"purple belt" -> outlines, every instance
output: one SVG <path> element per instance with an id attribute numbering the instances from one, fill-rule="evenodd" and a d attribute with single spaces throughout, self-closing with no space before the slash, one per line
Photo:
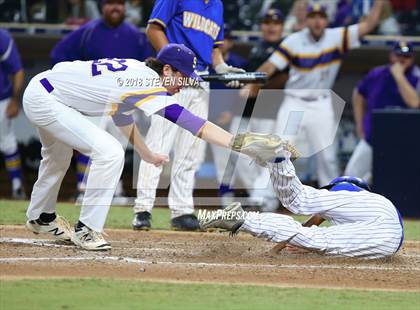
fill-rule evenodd
<path id="1" fill-rule="evenodd" d="M 48 93 L 51 93 L 54 89 L 54 88 L 47 79 L 48 78 L 44 78 L 40 80 L 40 82 L 44 88 L 45 88 Z"/>

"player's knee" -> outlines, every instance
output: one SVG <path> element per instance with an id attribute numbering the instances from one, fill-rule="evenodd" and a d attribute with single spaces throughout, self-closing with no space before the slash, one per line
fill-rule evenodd
<path id="1" fill-rule="evenodd" d="M 122 144 L 116 143 L 118 144 L 113 144 L 112 147 L 109 148 L 106 155 L 106 158 L 114 164 L 119 165 L 123 164 L 125 155 L 125 153 L 121 145 Z"/>

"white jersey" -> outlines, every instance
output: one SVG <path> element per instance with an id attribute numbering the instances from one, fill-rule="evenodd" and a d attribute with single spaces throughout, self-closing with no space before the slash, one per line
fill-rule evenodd
<path id="1" fill-rule="evenodd" d="M 326 254 L 353 257 L 378 258 L 394 254 L 400 247 L 403 236 L 402 220 L 393 204 L 383 196 L 363 190 L 359 192 L 319 190 L 302 184 L 296 175 L 291 159 L 287 159 L 280 163 L 270 163 L 269 166 L 272 183 L 279 199 L 284 207 L 296 214 L 309 215 L 318 214 L 323 218 L 329 220 L 333 225 L 329 227 L 304 227 L 289 216 L 277 214 L 263 213 L 247 219 L 241 229 L 257 236 L 267 238 L 275 242 L 287 241 L 293 245 L 315 250 Z"/>
<path id="2" fill-rule="evenodd" d="M 339 69 L 343 55 L 351 48 L 355 48 L 360 46 L 358 25 L 356 24 L 348 27 L 330 28 L 325 29 L 324 35 L 317 42 L 313 39 L 308 28 L 306 28 L 290 35 L 283 41 L 269 59 L 279 70 L 283 70 L 290 64 L 289 78 L 285 87 L 286 89 L 331 89 Z"/>
<path id="3" fill-rule="evenodd" d="M 75 109 L 85 115 L 94 116 L 100 116 L 105 114 L 112 115 L 117 124 L 126 125 L 132 121 L 131 114 L 137 109 L 143 110 L 148 116 L 177 101 L 172 96 L 168 95 L 167 91 L 161 84 L 158 74 L 142 62 L 131 59 L 101 59 L 92 61 L 76 61 L 59 63 L 41 75 L 41 79 L 45 77 L 54 89 L 51 93 L 64 104 Z"/>

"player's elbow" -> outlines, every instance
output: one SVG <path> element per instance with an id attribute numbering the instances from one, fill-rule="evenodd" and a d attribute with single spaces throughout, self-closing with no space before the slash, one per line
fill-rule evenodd
<path id="1" fill-rule="evenodd" d="M 147 37 L 150 42 L 154 42 L 153 41 L 158 35 L 163 33 L 164 35 L 164 31 L 162 27 L 158 25 L 151 23 L 147 25 L 146 30 L 145 32 Z"/>

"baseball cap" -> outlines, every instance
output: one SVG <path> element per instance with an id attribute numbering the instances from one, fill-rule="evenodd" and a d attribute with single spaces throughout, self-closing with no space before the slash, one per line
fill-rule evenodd
<path id="1" fill-rule="evenodd" d="M 316 3 L 309 4 L 307 8 L 307 17 L 310 16 L 312 16 L 318 14 L 326 18 L 327 18 L 327 9 L 325 5 L 321 5 L 320 3 L 314 2 Z"/>
<path id="2" fill-rule="evenodd" d="M 159 52 L 157 56 L 158 60 L 165 64 L 169 64 L 187 77 L 195 79 L 199 81 L 204 81 L 194 72 L 196 65 L 197 59 L 193 51 L 184 45 L 171 43 L 163 47 Z"/>
<path id="3" fill-rule="evenodd" d="M 278 21 L 283 22 L 284 18 L 282 13 L 279 9 L 273 8 L 271 9 L 270 9 L 264 14 L 262 22 L 265 22 L 270 20 L 274 21 Z"/>
<path id="4" fill-rule="evenodd" d="M 392 48 L 392 52 L 397 55 L 406 56 L 411 56 L 415 54 L 414 47 L 412 43 L 404 41 L 397 41 L 399 42 L 395 42 Z"/>

